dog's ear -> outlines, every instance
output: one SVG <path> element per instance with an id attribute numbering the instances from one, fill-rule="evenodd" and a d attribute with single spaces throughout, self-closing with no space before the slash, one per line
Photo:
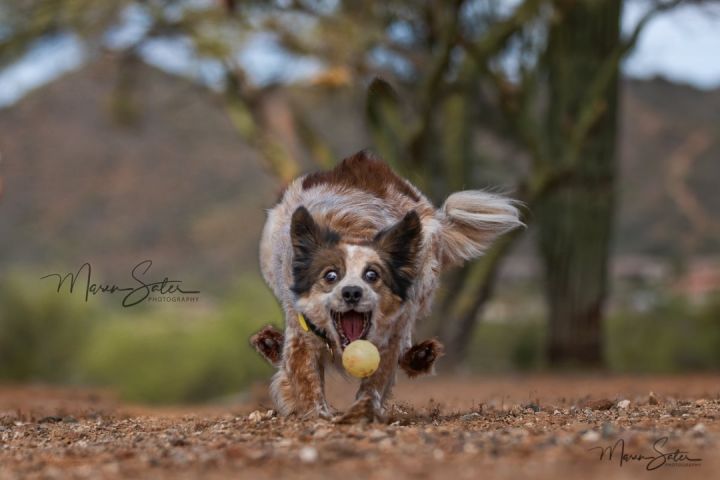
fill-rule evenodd
<path id="1" fill-rule="evenodd" d="M 295 255 L 305 256 L 312 253 L 319 247 L 320 241 L 320 229 L 309 212 L 304 206 L 300 206 L 294 212 L 291 219 L 291 228 L 290 230 L 293 249 Z"/>
<path id="2" fill-rule="evenodd" d="M 320 227 L 315 221 L 310 213 L 304 206 L 299 206 L 292 215 L 290 232 L 293 254 L 292 268 L 294 283 L 292 290 L 299 295 L 309 290 L 314 282 L 313 260 L 318 251 L 322 248 L 336 245 L 340 238 L 338 234 L 329 229 Z"/>
<path id="3" fill-rule="evenodd" d="M 406 214 L 402 220 L 378 233 L 372 241 L 381 258 L 385 263 L 392 279 L 390 289 L 404 301 L 407 297 L 407 292 L 417 274 L 417 259 L 422 243 L 422 225 L 418 214 L 413 210 Z"/>

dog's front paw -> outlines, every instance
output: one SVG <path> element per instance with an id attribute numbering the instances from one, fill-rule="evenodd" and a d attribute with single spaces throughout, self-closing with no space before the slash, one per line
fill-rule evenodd
<path id="1" fill-rule="evenodd" d="M 267 325 L 249 339 L 251 344 L 272 366 L 279 366 L 282 354 L 284 339 L 284 334 L 275 327 L 271 325 Z"/>
<path id="2" fill-rule="evenodd" d="M 410 378 L 431 372 L 435 362 L 444 352 L 444 347 L 437 339 L 430 339 L 413 346 L 402 356 L 399 362 L 400 366 Z"/>
<path id="3" fill-rule="evenodd" d="M 375 406 L 370 397 L 361 397 L 353 403 L 349 409 L 345 413 L 334 419 L 336 423 L 346 424 L 359 423 L 369 423 L 375 421 L 383 423 L 387 421 L 383 413 L 377 408 Z"/>

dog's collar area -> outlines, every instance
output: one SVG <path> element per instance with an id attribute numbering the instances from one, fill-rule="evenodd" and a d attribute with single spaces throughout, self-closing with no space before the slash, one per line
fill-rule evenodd
<path id="1" fill-rule="evenodd" d="M 326 346 L 332 355 L 333 351 L 330 342 L 326 332 L 321 328 L 316 325 L 308 318 L 302 313 L 298 313 L 298 321 L 302 329 L 306 332 L 310 331 L 323 340 Z"/>

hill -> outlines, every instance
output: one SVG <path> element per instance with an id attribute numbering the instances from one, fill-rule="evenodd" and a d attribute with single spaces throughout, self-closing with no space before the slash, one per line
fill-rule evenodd
<path id="1" fill-rule="evenodd" d="M 0 270 L 22 265 L 57 271 L 72 271 L 87 261 L 108 281 L 125 274 L 142 259 L 152 259 L 157 273 L 219 285 L 244 271 L 257 272 L 256 248 L 266 208 L 273 204 L 280 186 L 263 168 L 262 159 L 239 138 L 222 108 L 220 99 L 198 86 L 145 65 L 135 66 L 136 88 L 132 90 L 133 122 L 124 122 L 111 110 L 113 94 L 123 78 L 116 61 L 104 58 L 29 95 L 12 108 L 0 110 L 0 173 L 5 187 L 0 202 Z M 620 199 L 616 241 L 616 252 L 683 258 L 720 251 L 720 197 L 715 190 L 720 174 L 720 144 L 717 127 L 720 123 L 720 91 L 706 92 L 656 79 L 651 81 L 626 80 L 622 97 L 620 164 Z M 362 96 L 335 92 L 330 99 L 319 92 L 295 90 L 283 95 L 314 113 L 311 118 L 338 152 L 349 153 L 369 145 L 362 120 Z"/>

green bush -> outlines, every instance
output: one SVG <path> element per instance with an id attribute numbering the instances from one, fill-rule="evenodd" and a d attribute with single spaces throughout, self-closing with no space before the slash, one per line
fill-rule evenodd
<path id="1" fill-rule="evenodd" d="M 0 380 L 65 382 L 73 380 L 77 376 L 79 356 L 92 331 L 93 319 L 98 312 L 80 299 L 39 288 L 37 279 L 24 275 L 10 275 L 0 283 Z"/>
<path id="2" fill-rule="evenodd" d="M 539 321 L 524 321 L 522 322 L 492 323 L 486 322 L 479 325 L 476 332 L 468 355 L 467 364 L 474 371 L 494 372 L 515 370 L 526 371 L 541 368 L 544 364 L 544 349 L 545 329 L 544 324 Z"/>
<path id="3" fill-rule="evenodd" d="M 627 372 L 675 372 L 693 370 L 707 370 L 720 368 L 720 303 L 716 300 L 701 307 L 690 305 L 680 299 L 670 299 L 650 312 L 621 314 L 610 317 L 606 322 L 605 327 L 607 338 L 606 356 L 608 365 L 612 370 Z"/>
<path id="4" fill-rule="evenodd" d="M 720 297 L 702 306 L 694 306 L 678 299 L 669 299 L 649 312 L 622 312 L 609 315 L 605 322 L 605 358 L 608 369 L 615 372 L 662 373 L 720 369 Z M 486 372 L 518 370 L 522 371 L 542 369 L 547 366 L 545 352 L 546 324 L 539 320 L 514 321 L 510 318 L 507 322 L 482 323 L 478 326 L 469 353 L 467 363 L 472 370 Z"/>
<path id="5" fill-rule="evenodd" d="M 96 329 L 83 360 L 84 376 L 91 383 L 115 386 L 124 398 L 136 401 L 163 403 L 170 402 L 197 402 L 240 391 L 256 379 L 270 377 L 271 369 L 249 345 L 248 338 L 263 325 L 271 322 L 280 323 L 281 315 L 275 299 L 258 279 L 239 282 L 237 297 L 212 312 L 200 315 L 190 315 L 181 308 L 156 311 L 140 318 L 135 315 L 118 315 Z"/>

